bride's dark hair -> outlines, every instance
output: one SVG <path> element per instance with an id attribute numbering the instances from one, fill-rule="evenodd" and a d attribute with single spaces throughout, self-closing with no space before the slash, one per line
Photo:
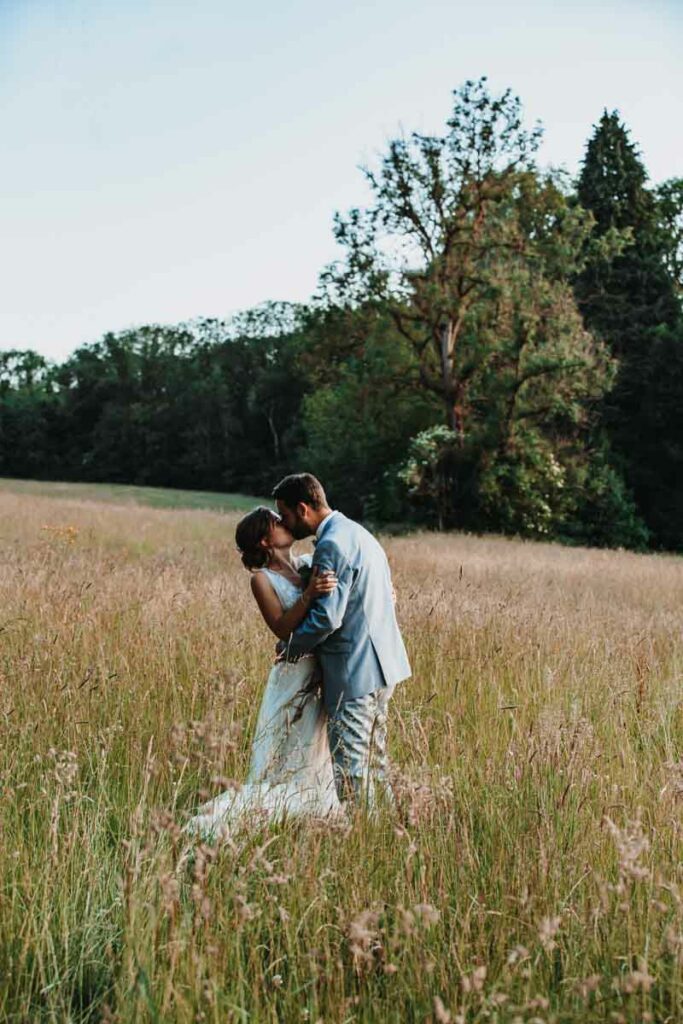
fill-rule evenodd
<path id="1" fill-rule="evenodd" d="M 235 535 L 235 541 L 241 555 L 243 565 L 251 571 L 261 568 L 266 565 L 270 557 L 270 550 L 262 546 L 261 542 L 268 534 L 277 516 L 272 510 L 264 506 L 258 506 L 244 516 L 237 525 Z"/>

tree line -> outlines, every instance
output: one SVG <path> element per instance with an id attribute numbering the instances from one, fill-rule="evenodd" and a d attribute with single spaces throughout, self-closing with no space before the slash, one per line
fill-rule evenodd
<path id="1" fill-rule="evenodd" d="M 56 365 L 31 350 L 0 352 L 0 476 L 118 482 L 267 494 L 278 476 L 303 467 L 322 477 L 336 506 L 364 520 L 505 532 L 577 543 L 677 550 L 683 549 L 683 179 L 651 186 L 638 149 L 617 112 L 605 112 L 589 138 L 578 180 L 538 164 L 541 128 L 525 126 L 520 100 L 509 90 L 494 96 L 483 78 L 454 90 L 452 111 L 442 135 L 411 134 L 392 141 L 377 166 L 364 169 L 371 196 L 368 205 L 335 217 L 334 232 L 343 257 L 322 271 L 317 295 L 308 304 L 268 303 L 229 320 L 201 319 L 174 326 L 151 325 L 108 334 Z"/>

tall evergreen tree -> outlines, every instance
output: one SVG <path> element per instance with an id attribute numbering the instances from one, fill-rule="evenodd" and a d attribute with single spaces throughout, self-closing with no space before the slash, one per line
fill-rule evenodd
<path id="1" fill-rule="evenodd" d="M 683 298 L 683 178 L 672 178 L 660 184 L 656 190 L 660 222 L 664 230 L 667 248 L 666 263 L 670 274 L 678 291 L 679 297 Z"/>
<path id="2" fill-rule="evenodd" d="M 594 215 L 597 235 L 604 236 L 611 228 L 630 232 L 630 243 L 621 254 L 611 259 L 598 255 L 589 261 L 578 282 L 577 292 L 584 316 L 589 326 L 601 333 L 617 357 L 624 357 L 627 364 L 648 354 L 649 343 L 646 337 L 647 329 L 664 325 L 674 326 L 680 316 L 675 287 L 667 266 L 668 247 L 666 234 L 660 222 L 658 205 L 654 195 L 646 186 L 647 173 L 638 152 L 617 112 L 609 114 L 605 111 L 588 144 L 578 184 L 578 196 L 582 206 Z"/>
<path id="3" fill-rule="evenodd" d="M 683 545 L 683 522 L 672 534 L 671 511 L 683 507 L 683 494 L 674 493 L 683 486 L 676 481 L 682 475 L 680 427 L 675 418 L 660 416 L 660 402 L 670 404 L 672 387 L 683 402 L 683 362 L 676 349 L 681 313 L 676 284 L 670 268 L 671 245 L 655 194 L 647 186 L 647 173 L 637 148 L 617 113 L 605 111 L 588 144 L 578 184 L 578 201 L 595 217 L 595 233 L 601 238 L 614 229 L 627 233 L 628 244 L 617 256 L 605 257 L 597 248 L 576 283 L 576 293 L 587 327 L 601 336 L 620 363 L 614 389 L 605 399 L 602 421 L 638 505 L 657 543 L 673 546 Z"/>

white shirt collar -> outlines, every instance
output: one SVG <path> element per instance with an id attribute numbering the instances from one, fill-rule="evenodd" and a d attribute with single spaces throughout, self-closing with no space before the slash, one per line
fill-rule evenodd
<path id="1" fill-rule="evenodd" d="M 333 510 L 328 513 L 320 523 L 315 533 L 316 540 L 318 540 L 325 524 L 329 521 L 330 518 L 336 514 L 336 510 Z"/>

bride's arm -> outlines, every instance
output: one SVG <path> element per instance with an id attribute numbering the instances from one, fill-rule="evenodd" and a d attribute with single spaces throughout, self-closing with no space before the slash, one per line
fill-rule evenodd
<path id="1" fill-rule="evenodd" d="M 274 590 L 264 573 L 258 572 L 253 573 L 251 580 L 252 591 L 266 624 L 277 637 L 284 640 L 288 639 L 293 630 L 303 621 L 314 598 L 332 592 L 338 584 L 335 575 L 319 576 L 315 569 L 308 584 L 292 607 L 284 611 Z"/>

